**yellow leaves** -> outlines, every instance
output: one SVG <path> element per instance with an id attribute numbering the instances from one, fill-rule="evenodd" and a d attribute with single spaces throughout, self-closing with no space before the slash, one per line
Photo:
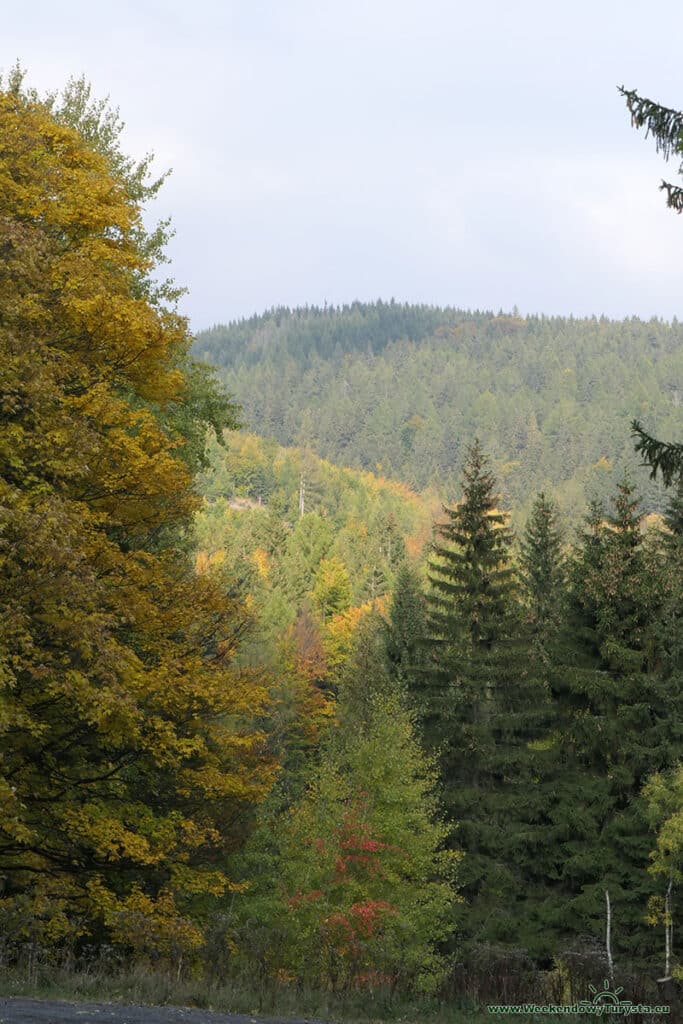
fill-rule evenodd
<path id="1" fill-rule="evenodd" d="M 253 781 L 248 777 L 243 777 L 239 774 L 228 773 L 217 765 L 205 765 L 200 769 L 185 768 L 179 775 L 180 791 L 189 797 L 198 790 L 202 797 L 208 800 L 230 797 L 248 801 L 253 793 Z"/>
<path id="2" fill-rule="evenodd" d="M 96 804 L 89 804 L 77 809 L 66 809 L 63 816 L 63 823 L 68 834 L 80 843 L 84 844 L 100 858 L 114 862 L 123 860 L 132 861 L 140 865 L 149 865 L 159 863 L 163 858 L 165 850 L 162 848 L 154 850 L 147 838 L 128 828 L 116 817 L 109 815 L 104 808 Z"/>
<path id="3" fill-rule="evenodd" d="M 117 808 L 118 812 L 115 816 L 105 802 L 92 801 L 80 807 L 67 809 L 64 814 L 64 825 L 71 839 L 83 845 L 100 860 L 145 866 L 166 864 L 173 872 L 182 864 L 182 878 L 194 879 L 193 885 L 198 885 L 198 879 L 205 876 L 215 890 L 220 875 L 222 892 L 228 884 L 221 874 L 213 871 L 203 874 L 188 866 L 191 851 L 215 845 L 220 839 L 220 834 L 216 827 L 198 823 L 176 811 L 163 816 L 154 814 L 142 803 L 124 803 Z"/>
<path id="4" fill-rule="evenodd" d="M 24 102 L 18 108 L 6 94 L 0 94 L 0 128 L 3 139 L 11 139 L 12 145 L 4 148 L 0 182 L 0 194 L 7 198 L 16 217 L 39 221 L 47 228 L 55 232 L 68 226 L 72 230 L 99 232 L 114 224 L 122 231 L 129 231 L 138 219 L 137 211 L 125 202 L 124 190 L 108 176 L 106 159 L 83 145 L 78 135 L 70 129 L 58 126 L 41 105 Z"/>
<path id="5" fill-rule="evenodd" d="M 67 883 L 60 883 L 48 878 L 36 878 L 31 892 L 0 899 L 0 931 L 6 939 L 19 945 L 27 941 L 45 946 L 60 943 L 66 938 L 76 938 L 87 931 L 83 911 L 74 905 L 75 889 Z"/>
<path id="6" fill-rule="evenodd" d="M 196 860 L 214 859 L 239 840 L 242 812 L 267 792 L 275 772 L 255 723 L 267 699 L 262 682 L 231 667 L 243 609 L 224 595 L 209 574 L 199 577 L 193 573 L 185 535 L 198 502 L 187 465 L 181 460 L 185 418 L 196 416 L 180 366 L 190 344 L 185 320 L 145 298 L 143 287 L 152 265 L 139 244 L 140 210 L 129 199 L 125 183 L 111 176 L 105 159 L 90 150 L 77 133 L 56 124 L 44 106 L 0 92 L 0 449 L 0 729 L 13 731 L 0 762 L 0 876 L 11 876 L 16 891 L 34 892 L 26 906 L 55 919 L 53 930 L 78 928 L 56 896 L 50 911 L 36 878 L 49 871 L 51 890 L 120 927 L 138 925 L 148 946 L 169 950 L 179 934 L 181 947 L 196 948 L 200 933 L 176 909 L 171 893 L 129 892 L 131 865 L 151 891 L 169 877 L 195 895 L 216 895 L 228 886 L 218 870 L 203 870 Z"/>
<path id="7" fill-rule="evenodd" d="M 22 812 L 25 808 L 18 798 L 16 788 L 6 780 L 0 777 L 0 815 L 5 833 L 20 846 L 29 845 L 36 837 L 35 829 L 29 828 L 22 819 Z"/>
<path id="8" fill-rule="evenodd" d="M 74 131 L 59 127 L 57 142 L 51 117 L 37 105 L 25 104 L 21 110 L 12 109 L 5 96 L 0 96 L 0 133 L 4 139 L 14 133 L 15 147 L 5 147 L 0 165 L 0 216 L 25 224 L 24 243 L 42 244 L 41 265 L 45 307 L 35 301 L 41 293 L 33 286 L 17 305 L 17 289 L 13 300 L 14 314 L 38 323 L 48 315 L 88 364 L 102 373 L 114 371 L 121 381 L 131 383 L 141 395 L 162 404 L 180 398 L 184 384 L 181 374 L 169 367 L 175 346 L 187 343 L 186 324 L 179 318 L 158 310 L 131 290 L 132 274 L 150 271 L 148 260 L 138 249 L 134 230 L 140 223 L 140 212 L 127 200 L 125 188 L 110 177 L 104 157 L 88 150 Z M 23 274 L 30 272 L 35 285 L 36 276 L 30 264 L 23 263 Z M 96 334 L 97 344 L 87 343 Z M 13 250 L 19 237 L 14 233 Z"/>
<path id="9" fill-rule="evenodd" d="M 329 667 L 332 671 L 341 666 L 347 659 L 352 651 L 354 638 L 359 627 L 361 620 L 377 606 L 378 601 L 369 601 L 361 605 L 350 608 L 333 616 L 326 624 L 324 645 Z"/>
<path id="10" fill-rule="evenodd" d="M 113 892 L 108 889 L 100 875 L 96 875 L 88 880 L 85 885 L 85 892 L 92 916 L 96 919 L 104 920 L 110 914 L 118 910 L 119 902 Z"/>
<path id="11" fill-rule="evenodd" d="M 115 942 L 143 958 L 162 958 L 170 960 L 195 953 L 202 947 L 204 940 L 201 930 L 188 918 L 180 914 L 171 891 L 163 890 L 155 899 L 149 896 L 136 886 L 126 899 L 121 901 L 116 909 L 108 912 L 107 919 Z"/>
<path id="12" fill-rule="evenodd" d="M 238 883 L 230 883 L 224 874 L 219 870 L 206 868 L 196 869 L 191 869 L 183 865 L 176 865 L 173 870 L 171 876 L 173 891 L 181 894 L 199 896 L 207 894 L 216 897 L 224 895 L 226 891 L 243 891 L 245 885 Z"/>
<path id="13" fill-rule="evenodd" d="M 270 570 L 270 560 L 267 552 L 262 548 L 256 548 L 251 555 L 253 561 L 261 578 L 264 579 L 268 578 Z"/>
<path id="14" fill-rule="evenodd" d="M 224 552 L 220 551 L 211 553 L 201 549 L 196 551 L 195 560 L 195 568 L 198 574 L 201 575 L 207 572 L 215 565 L 221 564 L 225 557 Z"/>

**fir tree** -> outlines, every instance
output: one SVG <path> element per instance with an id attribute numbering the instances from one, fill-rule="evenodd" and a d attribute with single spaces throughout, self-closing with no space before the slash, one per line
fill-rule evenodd
<path id="1" fill-rule="evenodd" d="M 421 692 L 420 683 L 423 677 L 421 670 L 424 665 L 424 640 L 426 628 L 426 605 L 419 578 L 413 567 L 406 560 L 397 572 L 388 619 L 385 626 L 386 659 L 391 676 L 405 686 L 411 699 L 419 703 Z"/>
<path id="2" fill-rule="evenodd" d="M 528 609 L 528 621 L 535 648 L 546 663 L 549 658 L 549 651 L 560 627 L 566 577 L 566 570 L 562 535 L 558 522 L 557 505 L 541 491 L 535 502 L 521 542 L 521 563 L 523 583 Z"/>
<path id="3" fill-rule="evenodd" d="M 647 936 L 643 938 L 642 924 L 653 885 L 647 869 L 651 842 L 640 792 L 649 774 L 669 768 L 683 755 L 681 680 L 662 674 L 659 622 L 660 618 L 661 562 L 642 536 L 639 503 L 628 483 L 620 484 L 613 514 L 605 517 L 594 507 L 572 568 L 571 631 L 556 692 L 563 720 L 564 742 L 557 755 L 563 766 L 554 811 L 558 849 L 562 851 L 561 875 L 564 895 L 557 907 L 556 923 L 574 933 L 602 935 L 604 892 L 609 889 L 615 922 L 620 922 L 614 949 L 635 956 L 647 955 Z"/>
<path id="4" fill-rule="evenodd" d="M 464 894 L 469 902 L 464 928 L 468 938 L 517 944 L 522 925 L 515 901 L 524 899 L 524 871 L 539 810 L 534 787 L 536 753 L 532 741 L 541 734 L 538 713 L 544 703 L 538 679 L 530 672 L 523 641 L 517 583 L 511 559 L 512 534 L 505 513 L 498 511 L 494 480 L 478 442 L 468 452 L 462 502 L 445 510 L 447 520 L 439 527 L 429 567 L 427 665 L 425 671 L 425 706 L 422 711 L 423 731 L 428 747 L 439 751 L 444 805 L 450 817 L 458 826 L 457 841 L 465 854 L 461 875 Z"/>
<path id="5" fill-rule="evenodd" d="M 494 479 L 479 442 L 475 442 L 468 452 L 467 461 L 463 471 L 464 493 L 463 501 L 453 508 L 443 507 L 447 520 L 437 528 L 438 540 L 434 543 L 429 575 L 432 590 L 428 598 L 430 625 L 435 636 L 450 642 L 457 638 L 465 641 L 472 650 L 490 650 L 498 637 L 512 587 L 513 570 L 510 562 L 511 532 L 506 514 L 497 510 Z"/>
<path id="6" fill-rule="evenodd" d="M 663 516 L 664 522 L 670 533 L 672 539 L 669 543 L 669 547 L 679 545 L 683 536 L 683 477 L 678 482 L 676 487 L 670 495 L 668 503 Z"/>
<path id="7" fill-rule="evenodd" d="M 660 605 L 660 612 L 657 625 L 660 653 L 662 660 L 661 670 L 666 674 L 680 673 L 683 668 L 683 478 L 670 495 L 669 502 L 664 513 L 665 530 L 661 532 L 661 564 L 658 576 L 660 583 L 659 593 Z"/>

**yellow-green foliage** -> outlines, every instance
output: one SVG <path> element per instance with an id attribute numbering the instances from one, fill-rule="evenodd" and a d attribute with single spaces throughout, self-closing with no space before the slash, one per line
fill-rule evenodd
<path id="1" fill-rule="evenodd" d="M 302 449 L 282 449 L 269 441 L 227 432 L 223 448 L 215 442 L 210 446 L 211 466 L 198 480 L 205 502 L 195 521 L 199 567 L 229 574 L 230 586 L 250 595 L 259 624 L 253 647 L 261 661 L 276 639 L 294 622 L 302 603 L 309 600 L 322 620 L 385 595 L 393 584 L 396 571 L 406 555 L 418 555 L 429 536 L 437 503 L 432 496 L 419 496 L 400 483 L 332 465 Z M 300 515 L 300 495 L 303 481 L 304 515 Z"/>
<path id="2" fill-rule="evenodd" d="M 269 974 L 282 980 L 297 980 L 332 988 L 395 986 L 405 989 L 432 989 L 442 976 L 443 964 L 435 947 L 453 930 L 453 878 L 458 856 L 442 849 L 449 829 L 437 820 L 433 777 L 415 738 L 411 722 L 396 694 L 373 699 L 370 712 L 347 729 L 343 714 L 337 733 L 328 740 L 319 769 L 303 798 L 256 834 L 251 854 L 263 869 L 252 889 L 236 899 L 235 932 L 238 959 L 248 962 L 258 956 Z M 271 937 L 270 948 L 256 949 L 265 934 Z"/>
<path id="3" fill-rule="evenodd" d="M 235 624 L 243 613 L 237 603 L 224 597 L 208 576 L 196 577 L 180 544 L 198 504 L 187 463 L 181 457 L 186 438 L 171 426 L 170 412 L 190 401 L 180 362 L 189 345 L 186 321 L 144 295 L 153 261 L 140 249 L 141 211 L 104 159 L 73 130 L 57 123 L 46 107 L 13 89 L 0 93 L 0 542 L 0 875 L 5 879 L 1 913 L 29 933 L 54 941 L 129 912 L 166 921 L 171 900 L 189 905 L 229 886 L 219 855 L 239 842 L 241 814 L 266 792 L 274 775 L 253 722 L 264 706 L 265 690 L 255 678 L 230 669 Z M 202 869 L 208 858 L 219 866 L 208 874 Z"/>

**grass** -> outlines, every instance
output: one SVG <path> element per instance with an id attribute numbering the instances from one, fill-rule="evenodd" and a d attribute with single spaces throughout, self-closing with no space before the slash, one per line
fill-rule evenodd
<path id="1" fill-rule="evenodd" d="M 0 969 L 0 995 L 89 1002 L 106 1001 L 141 1005 L 194 1007 L 216 1011 L 297 1019 L 306 1018 L 348 1024 L 477 1024 L 492 1020 L 491 1015 L 462 1007 L 445 1007 L 427 999 L 418 1006 L 382 991 L 341 994 L 297 988 L 291 985 L 271 986 L 261 989 L 240 979 L 210 983 L 204 980 L 176 979 L 165 973 L 135 968 L 113 973 L 101 967 L 79 969 L 40 965 L 34 969 L 8 968 Z"/>

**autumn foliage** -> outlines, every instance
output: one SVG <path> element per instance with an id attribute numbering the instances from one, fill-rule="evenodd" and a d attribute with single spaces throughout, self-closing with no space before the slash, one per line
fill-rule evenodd
<path id="1" fill-rule="evenodd" d="M 254 675 L 231 668 L 238 605 L 222 596 L 209 574 L 196 577 L 188 553 L 188 531 L 197 503 L 185 449 L 192 398 L 185 360 L 189 342 L 185 320 L 149 295 L 153 260 L 141 244 L 141 211 L 122 178 L 112 173 L 109 161 L 17 88 L 0 93 L 0 706 L 0 874 L 5 880 L 0 912 L 9 922 L 25 906 L 33 937 L 59 938 L 104 928 L 116 931 L 131 914 L 161 921 L 149 933 L 163 936 L 168 919 L 179 920 L 231 885 L 224 869 L 225 855 L 240 843 L 245 813 L 267 790 L 274 774 L 253 721 L 264 705 L 265 692 Z M 187 924 L 187 945 L 197 944 L 196 934 Z"/>

